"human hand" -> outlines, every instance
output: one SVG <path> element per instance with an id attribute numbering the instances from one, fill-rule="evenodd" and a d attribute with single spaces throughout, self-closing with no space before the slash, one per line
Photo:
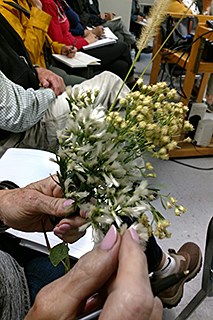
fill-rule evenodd
<path id="1" fill-rule="evenodd" d="M 134 230 L 127 230 L 122 237 L 118 234 L 116 228 L 112 226 L 105 237 L 103 241 L 90 252 L 83 256 L 71 270 L 64 276 L 53 282 L 39 291 L 34 304 L 24 320 L 44 320 L 75 319 L 84 312 L 91 312 L 91 308 L 98 308 L 104 304 L 101 296 L 97 295 L 102 289 L 108 287 L 109 290 L 100 317 L 101 320 L 106 320 L 111 319 L 113 314 L 113 320 L 161 320 L 163 308 L 159 299 L 153 297 L 149 280 L 147 266 L 146 258 L 138 242 L 138 238 Z M 113 274 L 115 278 L 109 287 L 108 284 L 112 279 Z M 60 294 L 60 299 L 57 298 Z"/>
<path id="2" fill-rule="evenodd" d="M 40 0 L 30 0 L 30 2 L 32 5 L 32 6 L 36 7 L 41 10 L 42 10 L 42 4 Z"/>
<path id="3" fill-rule="evenodd" d="M 86 40 L 89 44 L 92 43 L 96 42 L 98 39 L 98 38 L 94 33 L 90 32 L 85 38 Z"/>
<path id="4" fill-rule="evenodd" d="M 74 46 L 63 46 L 61 50 L 61 54 L 67 56 L 69 58 L 73 58 L 75 55 L 77 51 L 77 48 Z"/>
<path id="5" fill-rule="evenodd" d="M 39 67 L 37 67 L 36 70 L 38 77 L 40 83 L 42 87 L 47 88 L 49 88 L 53 90 L 56 96 L 60 95 L 62 93 L 66 90 L 66 87 L 63 78 L 59 76 L 51 71 L 47 69 Z"/>
<path id="6" fill-rule="evenodd" d="M 75 241 L 84 234 L 83 232 L 79 233 L 77 228 L 85 223 L 85 219 L 80 216 L 71 216 L 68 218 L 63 218 L 69 213 L 74 212 L 73 201 L 69 199 L 62 198 L 62 190 L 56 181 L 57 177 L 53 176 L 28 185 L 27 187 L 9 190 L 4 190 L 0 191 L 1 206 L 0 207 L 0 217 L 4 224 L 19 230 L 26 231 L 51 231 L 54 227 L 49 217 L 50 216 L 58 217 L 62 219 L 56 229 L 56 235 L 58 235 L 64 240 Z"/>
<path id="7" fill-rule="evenodd" d="M 106 20 L 112 20 L 116 15 L 117 14 L 110 12 L 112 13 L 105 13 L 104 18 Z"/>
<path id="8" fill-rule="evenodd" d="M 103 37 L 104 31 L 104 30 L 103 26 L 98 26 L 94 28 L 93 28 L 91 32 L 97 36 L 99 39 L 102 35 Z"/>
<path id="9" fill-rule="evenodd" d="M 137 17 L 137 22 L 140 22 L 144 20 L 144 17 L 139 15 Z"/>

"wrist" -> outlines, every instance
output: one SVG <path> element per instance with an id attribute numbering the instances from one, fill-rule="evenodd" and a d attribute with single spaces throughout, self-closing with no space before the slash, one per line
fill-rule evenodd
<path id="1" fill-rule="evenodd" d="M 19 186 L 14 183 L 13 182 L 8 180 L 5 180 L 0 182 L 0 188 L 1 200 L 1 204 L 4 203 L 4 194 L 6 194 L 7 196 L 8 191 L 9 193 L 11 189 L 19 188 Z M 4 213 L 2 209 L 5 207 L 1 205 L 0 208 L 0 233 L 5 231 L 5 230 L 9 228 L 4 224 Z"/>

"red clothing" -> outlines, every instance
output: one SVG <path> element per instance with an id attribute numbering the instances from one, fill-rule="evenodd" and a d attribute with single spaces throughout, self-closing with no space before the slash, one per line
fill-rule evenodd
<path id="1" fill-rule="evenodd" d="M 41 0 L 42 4 L 42 10 L 52 16 L 51 23 L 50 21 L 48 32 L 49 36 L 55 41 L 66 44 L 67 45 L 73 45 L 75 42 L 75 48 L 80 49 L 84 46 L 88 44 L 88 43 L 83 37 L 79 36 L 73 36 L 71 32 L 69 31 L 70 29 L 70 25 L 64 11 L 59 2 L 54 2 L 54 0 Z"/>

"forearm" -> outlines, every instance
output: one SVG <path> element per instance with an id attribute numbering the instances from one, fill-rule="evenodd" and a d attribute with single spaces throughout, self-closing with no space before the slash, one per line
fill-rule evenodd
<path id="1" fill-rule="evenodd" d="M 0 72 L 0 90 L 2 93 L 0 99 L 0 127 L 1 129 L 13 132 L 22 132 L 30 128 L 38 122 L 42 117 L 45 112 L 48 108 L 50 103 L 55 99 L 55 94 L 51 89 L 35 90 L 30 88 L 26 90 L 12 82 L 7 78 Z"/>

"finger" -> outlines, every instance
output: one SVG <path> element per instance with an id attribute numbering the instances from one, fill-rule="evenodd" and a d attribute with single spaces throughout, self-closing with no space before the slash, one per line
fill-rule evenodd
<path id="1" fill-rule="evenodd" d="M 85 219 L 84 219 L 79 216 L 72 217 L 72 216 L 69 218 L 65 218 L 61 220 L 53 230 L 54 234 L 65 241 L 69 243 L 73 243 L 74 242 L 81 238 L 85 233 L 85 231 L 80 232 L 78 228 L 84 224 L 85 224 Z"/>
<path id="2" fill-rule="evenodd" d="M 118 254 L 120 243 L 120 238 L 114 226 L 112 226 L 105 237 L 101 244 L 97 246 L 91 251 L 79 259 L 75 266 L 63 277 L 62 277 L 40 290 L 37 296 L 34 310 L 39 310 L 39 307 L 43 309 L 44 301 L 46 301 L 45 307 L 45 311 L 51 320 L 66 319 L 76 319 L 79 314 L 81 314 L 87 299 L 99 290 L 115 271 L 117 267 Z M 60 299 L 58 299 L 58 292 L 60 292 Z M 60 311 L 63 314 L 59 314 Z"/>
<path id="3" fill-rule="evenodd" d="M 48 80 L 44 79 L 43 78 L 40 82 L 42 87 L 45 88 L 49 88 L 50 84 Z"/>
<path id="4" fill-rule="evenodd" d="M 135 320 L 143 318 L 144 320 L 148 320 L 152 312 L 154 302 L 154 298 L 152 293 L 148 276 L 147 263 L 145 254 L 143 253 L 139 244 L 133 239 L 129 230 L 124 235 L 122 239 L 119 255 L 119 263 L 117 275 L 109 296 L 104 306 L 100 319 L 109 319 L 113 313 L 113 320 L 122 319 Z"/>
<path id="5" fill-rule="evenodd" d="M 73 204 L 74 202 L 72 199 L 56 198 L 42 194 L 42 193 L 36 190 L 30 190 L 23 188 L 22 191 L 21 198 L 26 200 L 25 201 L 25 207 L 24 205 L 25 212 L 28 212 L 34 215 L 39 215 L 46 214 L 58 217 L 63 217 L 67 215 L 69 213 L 73 212 L 74 208 Z"/>
<path id="6" fill-rule="evenodd" d="M 34 189 L 39 191 L 43 193 L 44 194 L 58 198 L 62 197 L 63 195 L 63 193 L 61 187 L 60 187 L 57 175 L 53 175 L 51 176 L 46 178 L 30 184 L 25 187 L 27 188 Z"/>
<path id="7" fill-rule="evenodd" d="M 162 303 L 158 297 L 155 297 L 154 302 L 154 304 L 152 312 L 150 317 L 149 320 L 161 320 L 163 317 L 163 307 Z"/>

